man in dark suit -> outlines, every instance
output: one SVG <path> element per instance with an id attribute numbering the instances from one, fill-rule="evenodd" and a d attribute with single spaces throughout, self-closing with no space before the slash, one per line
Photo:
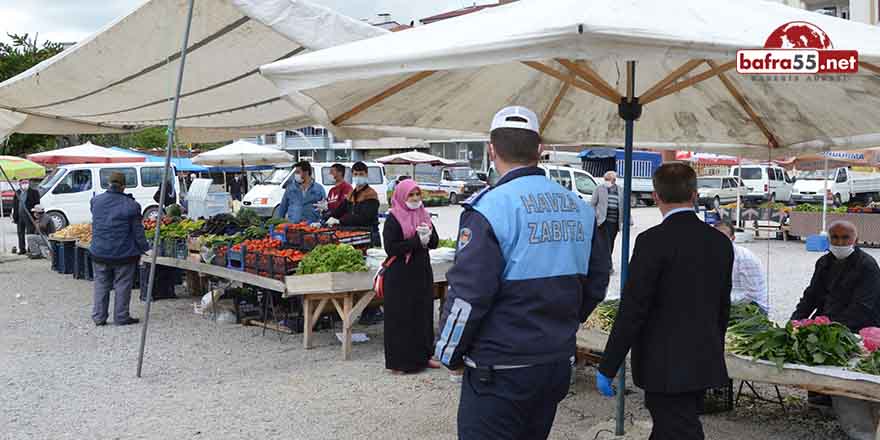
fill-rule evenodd
<path id="1" fill-rule="evenodd" d="M 21 255 L 27 254 L 26 239 L 26 235 L 34 233 L 34 225 L 30 216 L 30 212 L 36 205 L 40 203 L 40 194 L 38 190 L 30 187 L 30 182 L 26 178 L 19 181 L 19 189 L 15 192 L 13 201 L 12 220 L 17 226 L 18 242 L 18 247 L 17 251 Z"/>
<path id="2" fill-rule="evenodd" d="M 728 379 L 724 356 L 724 339 L 729 316 L 734 253 L 730 240 L 717 230 L 701 221 L 693 210 L 696 193 L 696 174 L 689 166 L 671 162 L 660 167 L 653 176 L 654 190 L 653 198 L 664 216 L 663 222 L 639 235 L 636 241 L 628 278 L 623 291 L 620 307 L 597 374 L 597 385 L 603 396 L 615 395 L 610 383 L 632 348 L 632 373 L 636 385 L 645 391 L 645 403 L 651 414 L 654 424 L 650 440 L 680 440 L 705 439 L 697 414 L 705 389 L 727 385 Z"/>

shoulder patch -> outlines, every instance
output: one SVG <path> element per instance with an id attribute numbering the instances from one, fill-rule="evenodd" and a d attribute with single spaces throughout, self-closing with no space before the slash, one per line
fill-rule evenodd
<path id="1" fill-rule="evenodd" d="M 470 242 L 472 237 L 472 233 L 471 229 L 467 228 L 462 228 L 460 231 L 457 243 L 457 250 L 461 250 L 465 248 Z"/>

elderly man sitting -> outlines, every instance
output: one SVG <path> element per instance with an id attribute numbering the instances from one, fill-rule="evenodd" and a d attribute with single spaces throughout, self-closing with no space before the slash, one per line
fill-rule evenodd
<path id="1" fill-rule="evenodd" d="M 874 258 L 855 246 L 858 234 L 855 226 L 851 222 L 839 221 L 831 224 L 828 230 L 830 241 L 830 252 L 818 260 L 810 283 L 791 317 L 794 321 L 822 315 L 845 325 L 855 332 L 867 327 L 880 326 L 880 268 Z"/>
<path id="2" fill-rule="evenodd" d="M 43 236 L 49 236 L 55 232 L 55 226 L 51 219 L 45 215 L 45 209 L 38 203 L 32 210 L 34 220 L 37 227 L 38 233 L 26 235 L 26 239 L 29 252 L 29 258 L 33 259 L 44 258 L 48 259 L 51 256 L 49 248 L 49 244 Z"/>
<path id="3" fill-rule="evenodd" d="M 758 306 L 765 315 L 769 312 L 769 297 L 764 269 L 759 258 L 748 249 L 735 243 L 735 228 L 730 222 L 724 222 L 716 225 L 716 229 L 723 233 L 733 242 L 734 254 L 734 261 L 732 278 L 731 303 L 753 303 Z"/>

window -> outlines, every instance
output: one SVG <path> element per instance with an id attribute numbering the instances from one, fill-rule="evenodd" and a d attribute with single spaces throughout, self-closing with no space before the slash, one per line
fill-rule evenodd
<path id="1" fill-rule="evenodd" d="M 723 179 L 723 184 L 722 188 L 727 189 L 732 188 L 733 186 L 731 180 L 732 179 Z"/>
<path id="2" fill-rule="evenodd" d="M 847 180 L 847 174 L 846 170 L 847 169 L 841 168 L 837 174 L 836 183 L 845 183 Z"/>
<path id="3" fill-rule="evenodd" d="M 593 193 L 597 186 L 594 180 L 588 175 L 584 173 L 575 172 L 575 184 L 577 191 L 583 194 L 593 194 Z"/>
<path id="4" fill-rule="evenodd" d="M 58 181 L 63 177 L 67 169 L 63 168 L 57 168 L 47 175 L 38 186 L 38 189 L 41 194 L 42 195 L 51 189 L 55 184 Z"/>
<path id="5" fill-rule="evenodd" d="M 781 169 L 776 169 L 775 168 L 776 180 L 781 181 L 785 181 L 783 173 Z"/>
<path id="6" fill-rule="evenodd" d="M 164 174 L 164 167 L 146 167 L 140 169 L 142 186 L 145 187 L 158 187 L 161 185 L 161 181 Z"/>
<path id="7" fill-rule="evenodd" d="M 62 179 L 53 191 L 53 194 L 67 194 L 84 192 L 92 190 L 92 170 L 75 170 L 67 174 L 64 179 Z"/>
<path id="8" fill-rule="evenodd" d="M 794 183 L 794 181 L 787 172 L 786 170 L 784 173 L 783 172 L 785 182 L 790 183 L 788 184 Z"/>
<path id="9" fill-rule="evenodd" d="M 555 181 L 570 191 L 572 189 L 572 185 L 570 173 L 568 170 L 550 170 L 550 177 Z"/>
<path id="10" fill-rule="evenodd" d="M 103 168 L 99 172 L 101 188 L 105 189 L 109 188 L 109 178 L 112 173 L 117 172 L 123 173 L 125 177 L 125 187 L 130 188 L 137 187 L 137 173 L 135 168 Z"/>
<path id="11" fill-rule="evenodd" d="M 743 168 L 739 169 L 734 169 L 734 176 L 740 176 L 744 180 L 761 180 L 763 176 L 762 168 Z"/>
<path id="12" fill-rule="evenodd" d="M 697 187 L 703 189 L 701 188 L 714 189 L 721 189 L 721 179 L 713 178 L 697 178 Z"/>

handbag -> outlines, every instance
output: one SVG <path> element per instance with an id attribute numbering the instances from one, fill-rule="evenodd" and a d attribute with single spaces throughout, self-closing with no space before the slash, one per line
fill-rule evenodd
<path id="1" fill-rule="evenodd" d="M 374 277 L 373 284 L 373 289 L 376 293 L 375 297 L 380 299 L 384 297 L 384 280 L 385 274 L 387 270 L 396 260 L 398 256 L 390 256 L 381 264 Z"/>

